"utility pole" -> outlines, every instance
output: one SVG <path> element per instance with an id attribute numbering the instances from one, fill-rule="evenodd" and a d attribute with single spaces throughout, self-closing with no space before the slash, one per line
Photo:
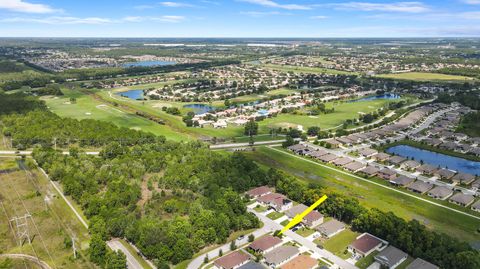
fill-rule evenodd
<path id="1" fill-rule="evenodd" d="M 75 260 L 77 257 L 77 252 L 75 243 L 76 239 L 77 239 L 75 235 L 74 234 L 71 238 L 72 242 L 72 247 L 74 258 Z"/>
<path id="2" fill-rule="evenodd" d="M 15 223 L 16 230 L 19 246 L 21 246 L 25 238 L 29 242 L 27 243 L 31 244 L 31 238 L 29 233 L 28 222 L 28 218 L 32 218 L 30 214 L 26 214 L 23 216 L 19 216 L 21 217 L 16 216 L 9 221 Z"/>

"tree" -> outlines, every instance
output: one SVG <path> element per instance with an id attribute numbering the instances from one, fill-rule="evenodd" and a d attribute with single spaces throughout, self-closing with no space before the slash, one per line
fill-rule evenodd
<path id="1" fill-rule="evenodd" d="M 126 257 L 122 252 L 118 251 L 108 251 L 107 255 L 106 256 L 105 269 L 125 269 L 127 268 L 127 264 Z"/>
<path id="2" fill-rule="evenodd" d="M 286 148 L 295 144 L 295 141 L 291 136 L 287 135 L 286 138 L 286 140 L 282 143 L 282 147 Z"/>
<path id="3" fill-rule="evenodd" d="M 89 251 L 90 260 L 95 263 L 101 266 L 102 266 L 106 263 L 105 262 L 107 251 L 106 243 L 105 242 L 99 234 L 93 234 L 91 238 L 90 244 Z"/>
<path id="4" fill-rule="evenodd" d="M 318 135 L 320 131 L 320 127 L 316 126 L 312 126 L 307 129 L 307 134 L 310 136 L 318 136 Z"/>
<path id="5" fill-rule="evenodd" d="M 253 242 L 255 238 L 256 237 L 252 234 L 251 233 L 248 237 L 248 242 Z"/>
<path id="6" fill-rule="evenodd" d="M 219 257 L 222 257 L 223 255 L 223 250 L 221 249 L 219 249 Z"/>
<path id="7" fill-rule="evenodd" d="M 250 119 L 245 125 L 244 130 L 244 134 L 250 136 L 257 135 L 258 129 L 258 124 L 254 119 Z"/>

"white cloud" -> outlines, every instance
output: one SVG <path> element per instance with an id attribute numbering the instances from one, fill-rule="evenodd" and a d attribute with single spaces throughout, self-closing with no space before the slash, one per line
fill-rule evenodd
<path id="1" fill-rule="evenodd" d="M 150 18 L 151 20 L 165 22 L 174 23 L 178 23 L 184 21 L 186 18 L 183 16 L 165 15 L 165 16 Z"/>
<path id="2" fill-rule="evenodd" d="M 159 3 L 161 6 L 170 7 L 193 7 L 193 5 L 187 3 L 177 2 L 161 2 Z"/>
<path id="3" fill-rule="evenodd" d="M 327 19 L 328 17 L 323 15 L 319 15 L 317 16 L 312 16 L 309 18 L 314 19 L 319 19 L 317 20 Z"/>
<path id="4" fill-rule="evenodd" d="M 15 17 L 9 18 L 0 19 L 0 22 L 9 23 L 31 23 L 52 24 L 56 25 L 61 24 L 101 24 L 112 23 L 113 21 L 107 18 L 91 17 L 84 18 L 70 17 L 58 17 L 36 18 L 30 18 Z"/>
<path id="5" fill-rule="evenodd" d="M 58 12 L 59 10 L 53 8 L 47 5 L 41 4 L 37 4 L 26 2 L 22 0 L 0 0 L 0 9 L 4 9 L 16 12 L 27 13 L 34 13 L 41 14 Z"/>
<path id="6" fill-rule="evenodd" d="M 467 4 L 476 5 L 480 5 L 480 0 L 463 0 L 462 2 L 466 3 Z"/>
<path id="7" fill-rule="evenodd" d="M 312 8 L 310 7 L 305 5 L 291 4 L 280 4 L 276 2 L 269 0 L 239 0 L 241 1 L 259 5 L 267 7 L 277 8 L 289 10 L 309 10 Z"/>
<path id="8" fill-rule="evenodd" d="M 327 4 L 325 5 L 340 9 L 352 10 L 369 11 L 397 12 L 412 13 L 420 13 L 430 11 L 429 7 L 424 4 L 420 2 L 405 2 L 383 3 L 359 2 L 349 2 L 345 3 L 337 3 Z"/>
<path id="9" fill-rule="evenodd" d="M 262 17 L 274 15 L 281 15 L 282 13 L 275 11 L 268 12 L 254 11 L 243 11 L 245 12 L 240 12 L 240 14 L 249 16 L 254 17 Z"/>

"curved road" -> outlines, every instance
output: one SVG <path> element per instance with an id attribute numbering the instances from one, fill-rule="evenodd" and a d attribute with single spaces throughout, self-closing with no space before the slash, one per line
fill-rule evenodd
<path id="1" fill-rule="evenodd" d="M 41 268 L 44 269 L 51 269 L 51 268 L 48 264 L 41 260 L 33 256 L 28 255 L 24 254 L 0 254 L 0 258 L 5 258 L 16 259 L 27 260 L 36 264 Z"/>

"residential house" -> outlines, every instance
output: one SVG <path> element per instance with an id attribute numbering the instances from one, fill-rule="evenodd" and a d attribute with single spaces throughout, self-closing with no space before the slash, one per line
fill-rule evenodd
<path id="1" fill-rule="evenodd" d="M 280 268 L 283 269 L 312 269 L 317 268 L 318 264 L 317 260 L 309 256 L 305 255 L 300 255 L 285 264 Z"/>
<path id="2" fill-rule="evenodd" d="M 324 162 L 329 163 L 338 158 L 338 156 L 334 154 L 328 153 L 330 154 L 324 155 L 319 157 L 318 159 Z"/>
<path id="3" fill-rule="evenodd" d="M 233 252 L 214 261 L 214 264 L 215 268 L 222 269 L 236 269 L 245 264 L 249 262 L 250 258 L 250 256 L 243 252 L 239 250 Z"/>
<path id="4" fill-rule="evenodd" d="M 386 242 L 368 233 L 364 233 L 356 238 L 356 240 L 351 243 L 348 247 L 348 250 L 354 254 L 358 255 L 362 257 L 368 256 L 371 253 L 376 250 L 379 250 L 382 246 L 386 244 Z"/>
<path id="5" fill-rule="evenodd" d="M 476 177 L 474 175 L 466 173 L 459 172 L 459 173 L 455 175 L 452 179 L 453 182 L 456 183 L 461 183 L 466 185 L 470 184 L 475 181 Z"/>
<path id="6" fill-rule="evenodd" d="M 323 149 L 319 149 L 317 150 L 311 151 L 306 155 L 308 155 L 313 158 L 317 158 L 318 159 L 320 157 L 328 154 L 328 151 L 327 151 Z"/>
<path id="7" fill-rule="evenodd" d="M 321 236 L 327 237 L 325 238 L 330 238 L 334 236 L 344 230 L 345 230 L 345 224 L 335 219 L 330 220 L 330 221 L 323 223 L 317 227 L 315 229 L 323 235 Z"/>
<path id="8" fill-rule="evenodd" d="M 392 246 L 388 246 L 375 256 L 374 259 L 383 266 L 390 269 L 394 269 L 397 267 L 408 258 L 408 254 L 402 251 L 397 248 Z"/>
<path id="9" fill-rule="evenodd" d="M 279 267 L 298 256 L 299 252 L 298 248 L 291 246 L 280 246 L 267 253 L 264 255 L 265 261 L 265 263 L 269 266 L 273 268 Z"/>
<path id="10" fill-rule="evenodd" d="M 391 156 L 388 154 L 381 152 L 373 156 L 373 159 L 378 162 L 382 162 L 382 163 L 387 161 Z"/>
<path id="11" fill-rule="evenodd" d="M 253 261 L 249 261 L 249 262 L 239 267 L 238 269 L 265 269 L 265 267 L 259 263 Z"/>
<path id="12" fill-rule="evenodd" d="M 389 163 L 389 164 L 397 166 L 398 166 L 402 165 L 400 164 L 407 160 L 406 158 L 399 156 L 393 156 L 391 157 L 386 161 Z"/>
<path id="13" fill-rule="evenodd" d="M 370 148 L 364 148 L 366 149 L 362 149 L 358 151 L 359 155 L 364 156 L 362 157 L 368 158 L 372 157 L 376 154 L 379 153 L 375 150 Z"/>
<path id="14" fill-rule="evenodd" d="M 400 167 L 405 170 L 412 171 L 416 169 L 422 165 L 418 162 L 414 160 L 408 160 L 404 162 L 403 162 Z"/>
<path id="15" fill-rule="evenodd" d="M 480 179 L 479 179 L 475 181 L 474 181 L 471 186 L 474 191 L 475 189 L 475 191 L 480 189 Z"/>
<path id="16" fill-rule="evenodd" d="M 336 142 L 337 141 L 344 145 L 348 145 L 346 146 L 354 144 L 355 142 L 346 137 L 339 137 L 341 138 L 336 138 Z"/>
<path id="17" fill-rule="evenodd" d="M 433 184 L 425 182 L 421 180 L 414 181 L 411 185 L 407 186 L 407 189 L 417 193 L 423 194 L 433 188 Z"/>
<path id="18" fill-rule="evenodd" d="M 346 164 L 351 163 L 353 160 L 347 157 L 342 157 L 338 158 L 331 162 L 337 166 L 342 166 Z"/>
<path id="19" fill-rule="evenodd" d="M 343 168 L 351 172 L 355 172 L 354 173 L 359 171 L 366 167 L 367 166 L 363 163 L 356 161 L 354 161 L 347 164 L 343 165 Z"/>
<path id="20" fill-rule="evenodd" d="M 304 155 L 310 151 L 310 149 L 306 146 L 302 144 L 297 144 L 290 146 L 287 148 L 297 154 L 302 155 Z"/>
<path id="21" fill-rule="evenodd" d="M 390 183 L 394 185 L 399 186 L 406 187 L 413 183 L 416 180 L 413 178 L 411 178 L 404 175 L 400 175 L 400 176 L 392 180 L 390 180 Z"/>
<path id="22" fill-rule="evenodd" d="M 422 165 L 416 169 L 419 172 L 425 175 L 433 175 L 433 174 L 437 169 L 437 168 L 431 165 L 427 164 L 424 164 Z"/>
<path id="23" fill-rule="evenodd" d="M 248 195 L 248 196 L 256 199 L 257 198 L 271 193 L 271 189 L 267 186 L 262 186 L 250 190 L 245 193 Z"/>
<path id="24" fill-rule="evenodd" d="M 446 199 L 453 194 L 453 190 L 450 189 L 444 186 L 438 186 L 433 189 L 429 191 L 428 192 L 428 196 L 429 196 L 436 199 L 444 200 Z"/>
<path id="25" fill-rule="evenodd" d="M 474 197 L 473 195 L 465 194 L 460 192 L 454 195 L 448 200 L 452 203 L 462 206 L 466 207 L 474 201 Z"/>
<path id="26" fill-rule="evenodd" d="M 303 221 L 302 221 L 306 226 L 311 227 L 317 226 L 323 222 L 324 217 L 322 214 L 315 210 L 311 211 L 308 215 L 304 217 Z M 285 216 L 286 215 L 290 218 L 294 218 L 295 216 L 300 214 L 304 212 L 308 207 L 307 206 L 302 204 L 299 204 L 295 206 L 285 212 Z"/>
<path id="27" fill-rule="evenodd" d="M 434 171 L 434 176 L 435 176 L 443 180 L 449 180 L 453 178 L 455 174 L 456 173 L 452 171 L 447 169 L 441 168 L 443 169 L 440 169 L 435 172 Z"/>
<path id="28" fill-rule="evenodd" d="M 331 148 L 336 148 L 341 147 L 339 146 L 343 144 L 342 143 L 334 139 L 329 139 L 331 140 L 328 140 L 325 142 L 331 146 Z"/>
<path id="29" fill-rule="evenodd" d="M 280 238 L 272 236 L 273 235 L 266 235 L 256 240 L 247 247 L 251 249 L 255 252 L 262 254 L 266 253 L 283 244 L 283 242 Z"/>
<path id="30" fill-rule="evenodd" d="M 415 259 L 415 260 L 406 267 L 406 269 L 440 269 L 439 267 L 428 262 L 422 259 L 418 258 Z"/>
<path id="31" fill-rule="evenodd" d="M 478 200 L 478 201 L 474 203 L 471 207 L 471 209 L 475 211 L 480 212 L 480 200 Z"/>
<path id="32" fill-rule="evenodd" d="M 396 178 L 396 171 L 393 170 L 388 168 L 383 168 L 378 172 L 378 176 L 383 179 L 386 180 L 394 180 L 392 179 Z"/>
<path id="33" fill-rule="evenodd" d="M 285 196 L 281 194 L 273 193 L 271 193 L 257 198 L 257 201 L 262 204 L 266 206 L 274 208 L 277 211 L 282 211 L 290 209 L 293 206 L 293 202 L 290 200 Z"/>
<path id="34" fill-rule="evenodd" d="M 367 176 L 368 177 L 372 177 L 377 175 L 380 170 L 380 169 L 374 166 L 368 165 L 368 166 L 360 171 L 359 172 L 359 173 Z"/>

